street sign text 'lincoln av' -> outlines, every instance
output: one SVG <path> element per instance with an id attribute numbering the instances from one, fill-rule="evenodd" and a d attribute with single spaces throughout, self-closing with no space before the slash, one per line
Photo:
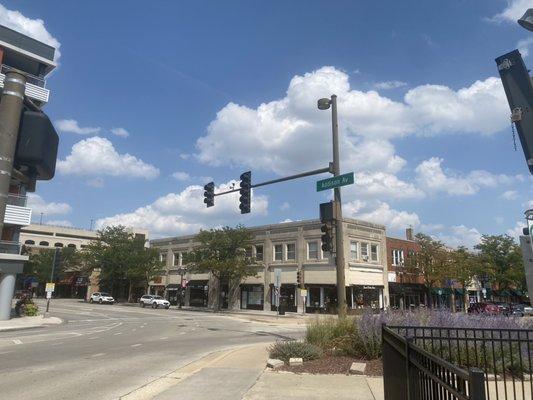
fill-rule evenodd
<path id="1" fill-rule="evenodd" d="M 331 189 L 342 186 L 349 185 L 354 183 L 354 172 L 345 174 L 317 181 L 317 191 L 321 191 Z"/>

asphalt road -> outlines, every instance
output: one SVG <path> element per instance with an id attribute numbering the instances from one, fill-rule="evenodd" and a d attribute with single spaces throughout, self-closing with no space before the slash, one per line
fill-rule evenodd
<path id="1" fill-rule="evenodd" d="M 90 304 L 74 300 L 52 300 L 51 315 L 64 319 L 64 324 L 29 330 L 0 333 L 0 399 L 116 399 L 163 375 L 171 372 L 211 352 L 236 346 L 262 342 L 272 342 L 278 338 L 299 336 L 302 329 L 292 325 L 248 321 L 232 317 L 200 312 L 192 312 L 111 305 Z"/>

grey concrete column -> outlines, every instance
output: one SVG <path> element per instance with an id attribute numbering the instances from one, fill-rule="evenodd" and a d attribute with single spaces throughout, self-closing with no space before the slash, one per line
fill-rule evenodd
<path id="1" fill-rule="evenodd" d="M 26 78 L 24 74 L 14 71 L 8 71 L 4 80 L 4 87 L 2 93 L 0 104 L 0 209 L 0 236 L 3 229 L 7 199 L 10 183 L 19 128 L 24 97 Z"/>
<path id="2" fill-rule="evenodd" d="M 10 320 L 12 297 L 13 299 L 16 278 L 16 274 L 0 274 L 0 320 Z"/>

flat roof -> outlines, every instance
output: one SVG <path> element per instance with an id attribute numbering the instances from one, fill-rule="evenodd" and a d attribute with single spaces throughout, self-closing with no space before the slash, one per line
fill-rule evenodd
<path id="1" fill-rule="evenodd" d="M 14 30 L 0 24 L 0 41 L 4 42 L 38 56 L 43 58 L 53 63 L 54 62 L 55 48 L 51 46 Z"/>

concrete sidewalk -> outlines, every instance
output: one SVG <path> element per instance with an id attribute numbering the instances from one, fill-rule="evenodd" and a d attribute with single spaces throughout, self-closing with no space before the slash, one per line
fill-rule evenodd
<path id="1" fill-rule="evenodd" d="M 0 321 L 0 332 L 8 331 L 12 331 L 36 328 L 48 325 L 56 325 L 61 323 L 63 321 L 59 318 L 55 317 L 44 317 L 41 315 L 31 317 L 15 317 L 9 320 L 5 321 Z"/>
<path id="2" fill-rule="evenodd" d="M 320 375 L 296 374 L 266 370 L 265 366 L 268 355 L 267 349 L 270 344 L 259 344 L 211 354 L 120 398 L 124 400 L 140 400 L 151 399 L 162 400 L 212 398 L 223 400 L 258 400 L 269 399 L 292 400 L 327 399 L 346 400 L 350 399 L 367 400 L 383 400 L 382 377 L 374 377 L 339 375 Z"/>

